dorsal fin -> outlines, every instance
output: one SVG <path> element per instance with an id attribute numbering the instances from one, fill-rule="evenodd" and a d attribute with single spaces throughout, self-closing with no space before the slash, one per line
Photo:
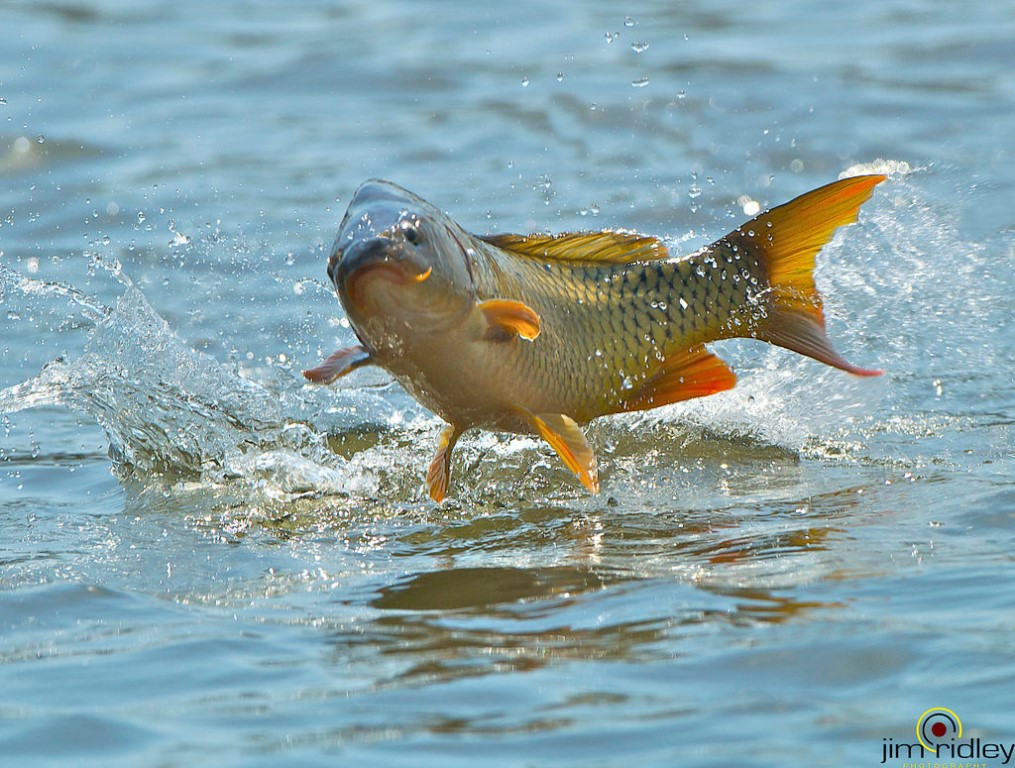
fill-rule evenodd
<path id="1" fill-rule="evenodd" d="M 666 247 L 658 238 L 625 231 L 604 230 L 599 232 L 580 232 L 576 233 L 519 235 L 515 234 L 497 234 L 482 236 L 478 238 L 492 245 L 515 254 L 531 258 L 581 263 L 602 263 L 623 264 L 656 260 L 670 256 Z"/>

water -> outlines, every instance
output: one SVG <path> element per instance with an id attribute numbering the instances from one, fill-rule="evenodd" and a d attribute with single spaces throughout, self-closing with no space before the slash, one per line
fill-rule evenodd
<path id="1" fill-rule="evenodd" d="M 6 64 L 0 73 L 0 714 L 0 754 L 13 765 L 666 765 L 881 764 L 885 743 L 912 743 L 921 713 L 948 706 L 982 742 L 1011 743 L 1015 687 L 1012 436 L 1015 413 L 1014 253 L 1015 17 L 1004 3 L 864 2 L 825 8 L 806 3 L 722 3 L 427 4 L 21 2 L 0 10 Z M 887 369 L 880 381 L 857 380 L 782 351 L 738 341 L 716 347 L 741 376 L 735 391 L 659 411 L 600 420 L 588 432 L 600 458 L 603 494 L 590 498 L 540 442 L 522 437 L 474 433 L 459 445 L 450 502 L 438 508 L 427 500 L 422 480 L 440 424 L 379 372 L 365 369 L 332 389 L 305 388 L 298 372 L 353 337 L 324 278 L 326 250 L 353 188 L 366 177 L 384 176 L 421 193 L 475 232 L 626 227 L 666 236 L 683 252 L 716 238 L 762 207 L 781 203 L 850 169 L 891 172 L 855 225 L 840 233 L 819 259 L 831 337 L 850 360 Z"/>

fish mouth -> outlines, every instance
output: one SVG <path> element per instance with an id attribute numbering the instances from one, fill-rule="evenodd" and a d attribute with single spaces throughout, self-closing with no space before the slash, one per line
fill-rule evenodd
<path id="1" fill-rule="evenodd" d="M 343 255 L 334 272 L 334 282 L 340 293 L 344 293 L 358 308 L 364 309 L 367 298 L 367 289 L 377 279 L 381 279 L 390 287 L 398 288 L 421 283 L 428 279 L 432 273 L 432 266 L 422 271 L 391 254 L 391 242 L 383 238 L 375 238 L 370 240 L 353 244 Z"/>

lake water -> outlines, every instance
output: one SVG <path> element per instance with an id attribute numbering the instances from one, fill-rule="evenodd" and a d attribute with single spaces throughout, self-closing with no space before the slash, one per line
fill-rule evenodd
<path id="1" fill-rule="evenodd" d="M 354 766 L 903 765 L 928 710 L 952 709 L 964 726 L 950 746 L 1015 742 L 1015 486 L 1012 465 L 1015 412 L 1015 13 L 1007 2 L 861 1 L 848 4 L 705 2 L 275 2 L 10 1 L 0 8 L 0 752 L 9 766 Z M 716 344 L 741 377 L 737 389 L 701 401 L 594 422 L 588 434 L 600 457 L 603 493 L 590 497 L 538 440 L 475 432 L 460 443 L 449 502 L 429 503 L 422 482 L 440 424 L 377 369 L 361 370 L 330 389 L 305 386 L 299 372 L 354 337 L 324 276 L 327 250 L 353 189 L 367 177 L 387 177 L 419 193 L 475 232 L 630 228 L 667 237 L 677 251 L 695 250 L 764 208 L 857 170 L 889 172 L 855 225 L 841 231 L 818 259 L 830 335 L 848 359 L 887 373 L 864 381 L 759 343 Z"/>

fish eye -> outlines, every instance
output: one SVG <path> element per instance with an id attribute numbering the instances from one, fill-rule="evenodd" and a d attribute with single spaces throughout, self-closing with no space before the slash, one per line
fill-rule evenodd
<path id="1" fill-rule="evenodd" d="M 415 221 L 407 220 L 401 222 L 399 225 L 406 240 L 413 245 L 419 245 L 422 241 L 422 234 Z"/>

